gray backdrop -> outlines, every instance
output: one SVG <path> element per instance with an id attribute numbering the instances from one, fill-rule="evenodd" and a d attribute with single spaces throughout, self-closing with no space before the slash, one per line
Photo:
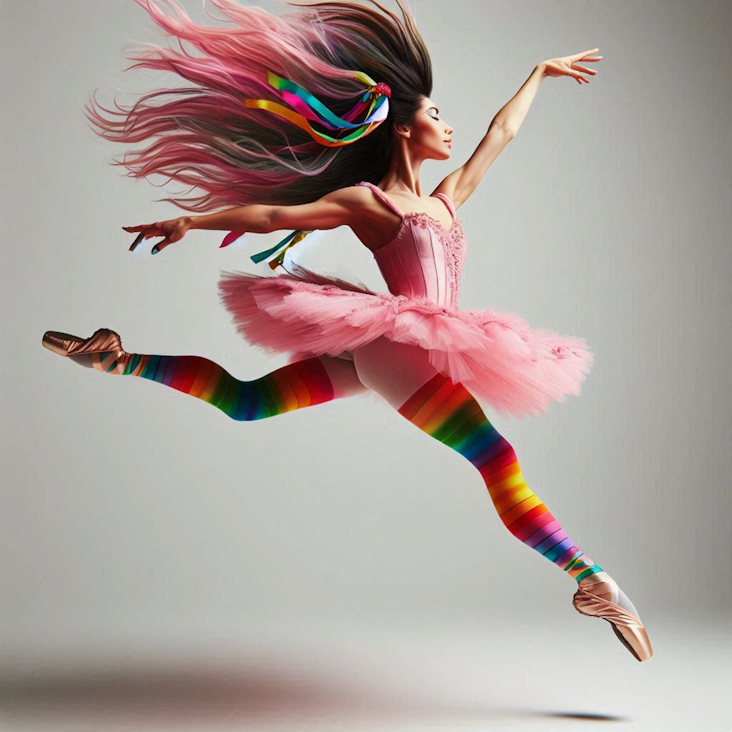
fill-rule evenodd
<path id="1" fill-rule="evenodd" d="M 581 548 L 617 579 L 639 608 L 657 653 L 650 663 L 638 666 L 601 622 L 580 617 L 570 605 L 575 582 L 506 532 L 477 473 L 463 458 L 420 432 L 373 395 L 336 402 L 259 422 L 235 423 L 206 403 L 142 379 L 108 377 L 62 360 L 40 346 L 47 328 L 86 336 L 103 325 L 119 331 L 128 352 L 206 355 L 240 378 L 253 379 L 283 364 L 241 341 L 216 297 L 220 269 L 260 270 L 248 258 L 280 233 L 219 250 L 220 232 L 194 232 L 156 258 L 126 251 L 132 239 L 120 227 L 178 216 L 181 210 L 155 200 L 183 187 L 135 182 L 107 163 L 126 149 L 95 138 L 81 110 L 95 86 L 108 102 L 116 85 L 123 101 L 176 79 L 141 71 L 121 73 L 126 42 L 165 42 L 133 0 L 2 3 L 4 243 L 2 340 L 3 594 L 0 640 L 5 671 L 76 662 L 85 654 L 126 661 L 171 652 L 242 653 L 268 641 L 307 660 L 358 637 L 364 641 L 353 664 L 337 654 L 340 673 L 358 666 L 371 680 L 394 668 L 394 682 L 430 689 L 416 653 L 444 633 L 432 694 L 469 694 L 468 660 L 446 673 L 461 632 L 476 632 L 461 650 L 480 653 L 477 669 L 503 668 L 515 701 L 572 707 L 577 689 L 562 684 L 545 697 L 554 668 L 578 667 L 576 681 L 613 686 L 626 712 L 636 685 L 648 685 L 639 699 L 667 700 L 667 730 L 714 708 L 716 671 L 699 688 L 686 721 L 673 708 L 674 687 L 656 680 L 663 668 L 689 695 L 692 681 L 678 681 L 696 665 L 729 652 L 730 564 L 730 241 L 730 7 L 720 2 L 498 2 L 417 0 L 412 5 L 435 62 L 435 101 L 455 131 L 452 160 L 423 166 L 423 186 L 429 190 L 472 153 L 496 112 L 543 59 L 599 47 L 604 59 L 589 86 L 566 79 L 546 79 L 518 135 L 491 168 L 474 196 L 460 210 L 469 245 L 460 306 L 517 311 L 533 325 L 585 337 L 597 356 L 582 394 L 533 419 L 493 421 L 516 450 L 526 480 Z M 338 229 L 300 255 L 346 267 L 373 285 L 383 285 L 372 259 L 348 230 Z M 28 687 L 9 685 L 17 714 L 34 708 Z M 192 17 L 209 23 L 199 2 L 182 1 Z M 397 627 L 387 652 L 364 660 Z M 414 639 L 414 652 L 399 654 L 399 640 Z M 313 644 L 287 640 L 310 630 Z M 633 719 L 645 719 L 641 700 Z"/>

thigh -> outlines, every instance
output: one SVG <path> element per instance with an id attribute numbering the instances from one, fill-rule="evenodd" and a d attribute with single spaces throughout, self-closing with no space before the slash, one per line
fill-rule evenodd
<path id="1" fill-rule="evenodd" d="M 439 372 L 430 364 L 428 352 L 423 348 L 393 341 L 385 337 L 381 337 L 357 349 L 352 352 L 354 366 L 360 381 L 383 398 L 397 410 L 416 391 Z"/>
<path id="2" fill-rule="evenodd" d="M 323 366 L 329 378 L 333 388 L 334 394 L 334 398 L 339 398 L 353 396 L 364 393 L 368 391 L 368 387 L 362 383 L 356 369 L 353 361 L 341 356 L 333 357 L 323 355 L 316 358 Z"/>
<path id="3" fill-rule="evenodd" d="M 312 360 L 317 361 L 321 364 L 332 384 L 334 392 L 334 398 L 345 397 L 364 393 L 370 390 L 360 380 L 356 370 L 351 352 L 345 350 L 336 356 L 323 355 L 313 356 L 305 352 L 291 352 L 288 359 L 288 366 Z"/>

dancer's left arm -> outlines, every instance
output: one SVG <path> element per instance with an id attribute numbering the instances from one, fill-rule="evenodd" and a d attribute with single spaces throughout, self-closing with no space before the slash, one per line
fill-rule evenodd
<path id="1" fill-rule="evenodd" d="M 567 76 L 575 78 L 579 84 L 590 82 L 581 72 L 594 75 L 596 71 L 580 65 L 578 61 L 595 62 L 603 58 L 591 56 L 598 48 L 569 56 L 547 60 L 537 65 L 514 97 L 502 107 L 491 122 L 485 136 L 467 162 L 459 168 L 451 173 L 439 184 L 434 193 L 442 192 L 452 199 L 456 208 L 463 204 L 476 189 L 490 166 L 507 145 L 516 135 L 525 118 L 543 80 L 548 77 Z"/>

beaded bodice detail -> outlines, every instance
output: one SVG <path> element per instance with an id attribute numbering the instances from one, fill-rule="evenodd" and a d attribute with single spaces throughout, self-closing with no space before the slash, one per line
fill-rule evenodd
<path id="1" fill-rule="evenodd" d="M 467 248 L 461 221 L 456 218 L 454 206 L 447 195 L 440 193 L 434 195 L 444 202 L 450 213 L 453 222 L 447 231 L 442 224 L 426 212 L 402 212 L 386 193 L 373 184 L 363 181 L 358 184 L 368 186 L 374 194 L 403 220 L 395 238 L 372 253 L 391 294 L 412 297 L 425 297 L 441 305 L 457 307 L 461 274 Z"/>

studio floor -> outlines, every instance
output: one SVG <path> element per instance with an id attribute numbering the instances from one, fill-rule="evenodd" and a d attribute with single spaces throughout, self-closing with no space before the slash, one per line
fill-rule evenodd
<path id="1" fill-rule="evenodd" d="M 96 647 L 93 631 L 82 641 L 70 638 L 39 655 L 24 653 L 21 643 L 3 655 L 0 694 L 2 732 L 216 730 L 358 732 L 460 732 L 464 730 L 588 730 L 613 728 L 654 732 L 678 730 L 732 731 L 729 694 L 732 623 L 653 623 L 654 658 L 639 664 L 617 640 L 607 622 L 578 616 L 565 622 L 538 625 L 514 621 L 445 623 L 410 619 L 371 621 L 246 619 L 234 632 L 231 627 L 210 628 L 198 638 L 177 636 L 173 627 L 155 637 L 129 632 Z"/>

